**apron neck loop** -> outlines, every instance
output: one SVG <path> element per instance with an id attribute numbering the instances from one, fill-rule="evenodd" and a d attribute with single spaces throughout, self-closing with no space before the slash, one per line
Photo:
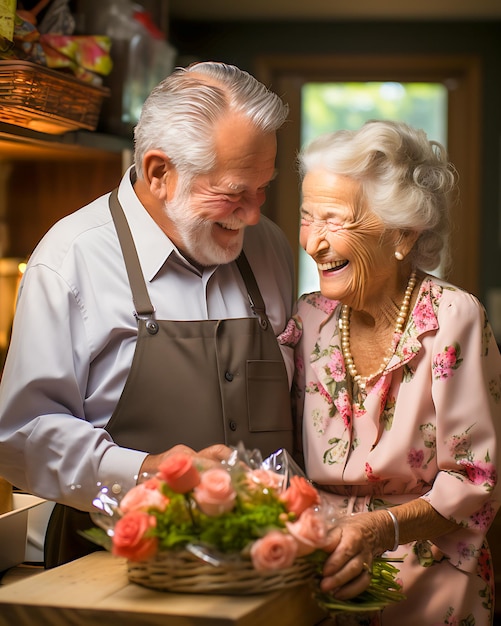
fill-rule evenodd
<path id="1" fill-rule="evenodd" d="M 125 263 L 131 289 L 135 310 L 134 314 L 137 319 L 150 320 L 154 317 L 154 308 L 150 300 L 139 260 L 130 229 L 126 217 L 118 199 L 118 188 L 112 191 L 109 200 L 109 206 L 117 232 Z M 243 250 L 236 262 L 245 284 L 251 309 L 258 319 L 262 329 L 266 330 L 270 325 L 266 312 L 265 305 L 254 275 Z"/>
<path id="2" fill-rule="evenodd" d="M 125 263 L 131 289 L 135 310 L 134 314 L 137 319 L 149 319 L 153 318 L 154 312 L 154 308 L 150 300 L 137 253 L 129 226 L 123 210 L 118 199 L 118 190 L 117 188 L 112 191 L 109 200 L 109 205 L 112 216 L 117 232 Z"/>
<path id="3" fill-rule="evenodd" d="M 269 323 L 264 302 L 257 284 L 256 280 L 246 256 L 242 250 L 240 256 L 236 259 L 237 266 L 243 278 L 247 289 L 249 302 L 251 308 L 253 312 L 258 318 L 260 326 L 264 330 L 268 329 Z"/>

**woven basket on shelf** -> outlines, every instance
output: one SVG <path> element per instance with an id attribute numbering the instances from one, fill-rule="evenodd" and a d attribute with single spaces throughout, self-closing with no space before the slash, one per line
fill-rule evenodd
<path id="1" fill-rule="evenodd" d="M 14 60 L 10 61 L 0 60 L 0 121 L 49 134 L 59 134 L 79 129 L 94 130 L 97 126 L 103 99 L 109 96 L 109 89 L 90 85 L 58 70 L 53 70 L 29 61 Z"/>
<path id="2" fill-rule="evenodd" d="M 130 581 L 154 589 L 179 593 L 223 594 L 238 595 L 263 593 L 306 583 L 312 578 L 313 565 L 304 559 L 297 559 L 291 567 L 279 570 L 262 572 L 254 570 L 250 561 L 238 558 L 226 560 L 220 565 L 214 566 L 202 561 L 187 551 L 162 552 L 151 560 L 142 562 L 128 562 L 128 576 Z"/>

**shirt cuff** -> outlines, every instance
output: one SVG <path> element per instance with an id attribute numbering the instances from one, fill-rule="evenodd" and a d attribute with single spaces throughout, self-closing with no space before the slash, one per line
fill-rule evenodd
<path id="1" fill-rule="evenodd" d="M 105 453 L 101 461 L 98 474 L 102 485 L 108 487 L 116 495 L 124 494 L 136 485 L 137 480 L 142 463 L 148 454 L 147 453 L 117 446 L 112 446 Z"/>

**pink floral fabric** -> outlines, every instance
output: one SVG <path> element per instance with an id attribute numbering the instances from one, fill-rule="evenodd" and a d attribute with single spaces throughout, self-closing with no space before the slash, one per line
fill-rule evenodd
<path id="1" fill-rule="evenodd" d="M 493 607 L 493 571 L 485 535 L 499 507 L 498 448 L 501 423 L 501 358 L 483 308 L 475 297 L 435 277 L 425 278 L 405 330 L 383 375 L 369 382 L 365 395 L 353 388 L 343 360 L 338 323 L 341 307 L 317 293 L 304 295 L 299 299 L 297 312 L 282 337 L 282 342 L 296 349 L 296 374 L 293 388 L 298 417 L 302 416 L 303 449 L 308 476 L 331 493 L 339 515 L 395 505 L 421 496 L 443 516 L 456 522 L 460 529 L 434 541 L 420 541 L 400 546 L 396 552 L 386 553 L 396 559 L 407 600 L 383 612 L 383 625 L 430 626 L 449 625 L 490 626 Z"/>

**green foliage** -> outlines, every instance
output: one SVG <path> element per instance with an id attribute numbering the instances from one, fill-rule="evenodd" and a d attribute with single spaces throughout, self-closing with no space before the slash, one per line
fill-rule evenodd
<path id="1" fill-rule="evenodd" d="M 112 540 L 102 528 L 93 527 L 82 531 L 77 531 L 79 535 L 86 538 L 93 543 L 106 549 L 106 550 L 111 552 L 112 546 Z"/>
<path id="2" fill-rule="evenodd" d="M 337 599 L 330 594 L 320 591 L 318 584 L 315 593 L 315 600 L 320 607 L 330 614 L 345 612 L 378 611 L 391 604 L 399 602 L 406 598 L 396 578 L 400 570 L 386 559 L 382 558 L 375 558 L 372 565 L 372 573 L 370 585 L 366 590 L 354 598 L 345 601 Z M 326 557 L 316 552 L 317 558 L 317 570 L 318 582 L 320 581 L 323 562 Z"/>
<path id="3" fill-rule="evenodd" d="M 210 545 L 222 552 L 237 552 L 241 550 L 254 540 L 261 537 L 272 528 L 284 528 L 285 524 L 282 520 L 287 519 L 286 506 L 274 496 L 262 494 L 258 502 L 255 495 L 252 502 L 238 495 L 234 510 L 218 516 L 207 516 L 194 506 L 191 499 L 179 494 L 169 493 L 170 501 L 169 508 L 164 512 L 151 511 L 157 518 L 157 527 L 155 533 L 159 538 L 160 548 L 165 549 L 181 548 L 188 543 L 201 543 Z"/>

